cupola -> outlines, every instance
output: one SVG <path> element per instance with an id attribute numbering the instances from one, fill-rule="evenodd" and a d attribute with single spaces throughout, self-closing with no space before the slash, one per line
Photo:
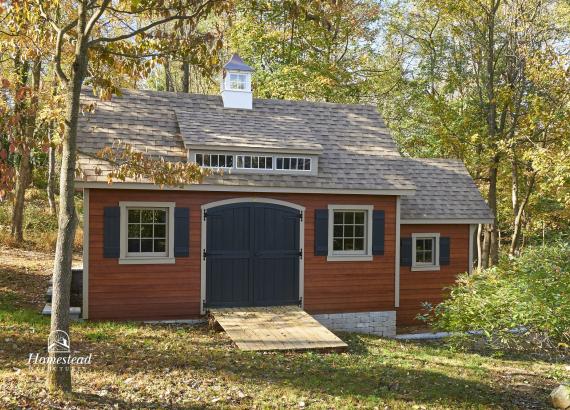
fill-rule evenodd
<path id="1" fill-rule="evenodd" d="M 245 63 L 237 54 L 233 54 L 229 61 L 223 67 L 221 83 L 221 92 L 223 103 L 225 108 L 252 109 L 251 73 L 253 69 Z"/>

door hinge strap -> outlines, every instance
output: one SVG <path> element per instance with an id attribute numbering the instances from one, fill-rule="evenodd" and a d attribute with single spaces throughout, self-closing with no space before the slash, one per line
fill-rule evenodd
<path id="1" fill-rule="evenodd" d="M 203 260 L 207 260 L 206 259 L 208 255 L 208 252 L 207 254 L 206 249 L 203 249 L 203 254 L 202 252 Z"/>
<path id="2" fill-rule="evenodd" d="M 301 259 L 303 258 L 303 249 L 301 248 L 299 252 L 299 254 L 298 254 Z"/>
<path id="3" fill-rule="evenodd" d="M 207 217 L 207 210 L 203 210 L 203 220 L 205 221 Z"/>

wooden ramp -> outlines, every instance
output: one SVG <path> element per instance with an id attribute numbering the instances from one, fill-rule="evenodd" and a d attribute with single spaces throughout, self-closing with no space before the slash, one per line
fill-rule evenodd
<path id="1" fill-rule="evenodd" d="M 256 351 L 283 350 L 325 350 L 344 351 L 348 345 L 335 335 L 306 312 L 295 306 L 278 306 L 274 307 L 215 308 L 209 310 L 212 317 L 225 331 L 241 350 Z"/>

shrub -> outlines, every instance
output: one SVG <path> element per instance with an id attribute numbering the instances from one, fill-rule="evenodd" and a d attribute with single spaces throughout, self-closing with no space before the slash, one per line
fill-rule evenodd
<path id="1" fill-rule="evenodd" d="M 438 329 L 454 332 L 454 342 L 458 343 L 473 342 L 474 338 L 464 332 L 475 330 L 483 334 L 488 345 L 496 349 L 528 350 L 558 348 L 567 349 L 570 342 L 570 244 L 560 244 L 552 246 L 531 248 L 524 251 L 520 257 L 514 260 L 504 260 L 496 267 L 469 275 L 462 275 L 456 284 L 451 287 L 448 300 L 434 307 L 426 306 L 428 312 L 422 316 Z"/>

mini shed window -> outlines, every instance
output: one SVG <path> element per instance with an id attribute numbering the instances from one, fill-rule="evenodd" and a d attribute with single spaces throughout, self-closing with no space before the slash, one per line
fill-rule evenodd
<path id="1" fill-rule="evenodd" d="M 439 270 L 439 234 L 434 233 L 430 234 L 417 233 L 412 235 L 412 270 L 420 271 L 421 270 Z"/>
<path id="2" fill-rule="evenodd" d="M 167 256 L 168 209 L 152 208 L 127 208 L 128 217 L 127 244 L 127 256 Z"/>

